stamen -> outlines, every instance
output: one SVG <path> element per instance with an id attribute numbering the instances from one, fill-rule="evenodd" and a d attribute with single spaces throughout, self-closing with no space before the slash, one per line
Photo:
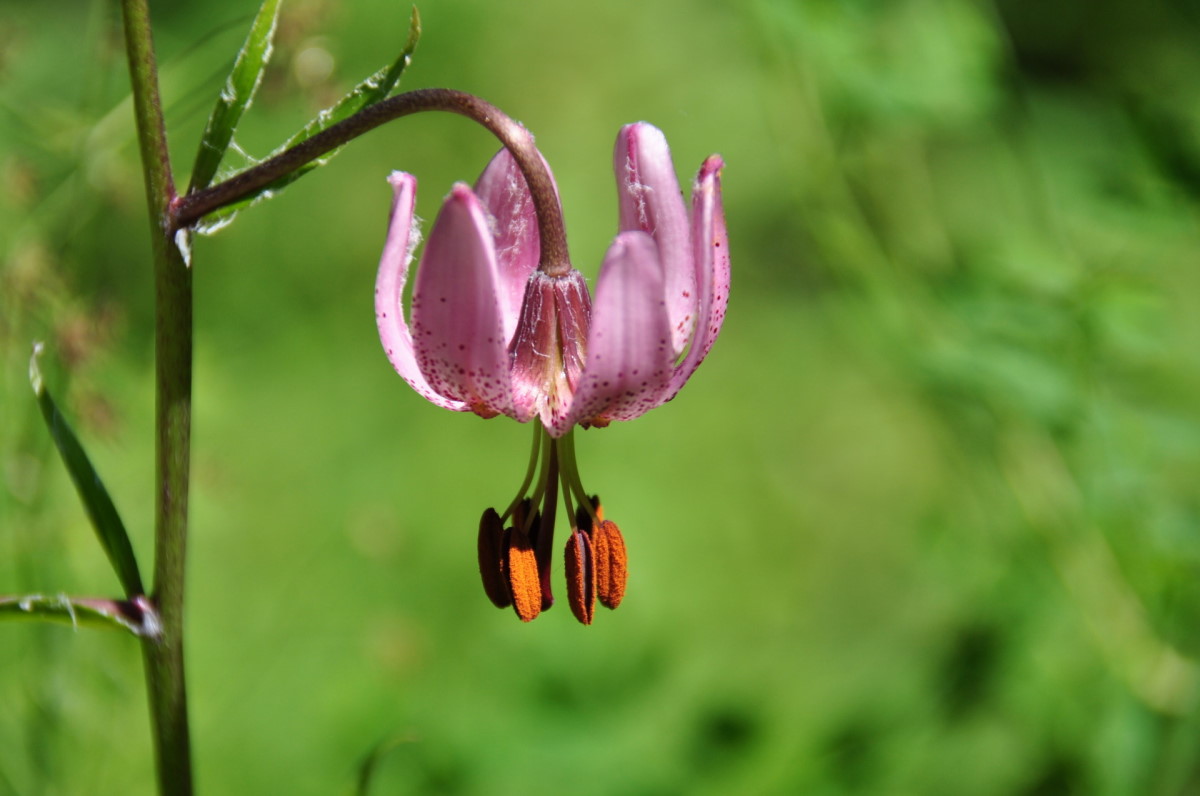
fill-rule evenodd
<path id="1" fill-rule="evenodd" d="M 600 602 L 610 609 L 615 609 L 622 600 L 626 589 L 627 575 L 627 555 L 623 538 L 616 524 L 607 519 L 592 528 L 591 539 L 593 547 L 596 575 L 596 589 Z"/>
<path id="2" fill-rule="evenodd" d="M 555 448 L 554 441 L 539 424 L 540 434 L 540 439 L 542 443 L 541 468 L 537 481 L 537 486 L 528 498 L 534 505 L 540 504 L 549 486 L 549 473 L 552 467 L 557 473 L 557 458 L 554 454 Z M 528 523 L 525 529 L 529 530 Z M 550 461 L 554 456 L 554 462 Z"/>
<path id="3" fill-rule="evenodd" d="M 569 604 L 575 617 L 584 625 L 590 625 L 593 618 L 597 587 L 597 573 L 594 563 L 592 544 L 587 533 L 576 529 L 568 540 L 565 551 L 565 565 Z"/>
<path id="4" fill-rule="evenodd" d="M 512 604 L 517 615 L 525 622 L 531 621 L 538 616 L 542 607 L 542 597 L 539 579 L 537 560 L 532 541 L 529 536 L 520 526 L 515 526 L 507 531 L 508 543 L 507 567 Z"/>
<path id="5" fill-rule="evenodd" d="M 485 592 L 490 600 L 499 608 L 504 608 L 510 605 L 512 601 L 508 583 L 505 541 L 505 532 L 502 521 L 494 508 L 488 508 L 481 518 L 478 539 L 478 550 L 479 566 Z"/>
<path id="6" fill-rule="evenodd" d="M 539 456 L 542 446 L 542 438 L 546 434 L 540 424 L 534 424 L 533 442 L 526 473 L 523 481 L 514 499 L 501 517 L 502 522 L 506 520 L 511 516 L 524 497 L 533 480 L 539 461 Z"/>
<path id="7" fill-rule="evenodd" d="M 574 439 L 574 431 L 572 430 L 559 439 L 562 456 L 561 468 L 564 493 L 571 492 L 582 507 L 587 507 L 590 515 L 594 516 L 590 500 L 581 482 L 576 461 Z"/>
<path id="8" fill-rule="evenodd" d="M 535 424 L 534 441 L 526 474 L 519 491 L 503 516 L 490 507 L 481 518 L 478 545 L 480 572 L 488 598 L 499 607 L 511 605 L 522 620 L 528 622 L 552 606 L 551 569 L 554 529 L 561 485 L 562 502 L 573 527 L 564 552 L 569 605 L 574 616 L 584 624 L 592 624 L 596 600 L 612 610 L 622 602 L 627 584 L 627 554 L 623 538 L 616 524 L 606 518 L 598 495 L 588 496 L 578 472 L 572 430 L 557 440 L 540 424 Z"/>
<path id="9" fill-rule="evenodd" d="M 577 527 L 591 533 L 593 527 L 599 524 L 604 518 L 598 495 L 592 495 L 585 504 L 580 505 L 575 514 Z"/>
<path id="10" fill-rule="evenodd" d="M 538 561 L 542 598 L 542 611 L 550 608 L 554 601 L 552 591 L 550 573 L 553 556 L 553 537 L 558 495 L 558 448 L 547 433 L 547 455 L 545 459 L 546 465 L 543 480 L 545 491 L 543 509 L 534 538 L 536 556 Z"/>

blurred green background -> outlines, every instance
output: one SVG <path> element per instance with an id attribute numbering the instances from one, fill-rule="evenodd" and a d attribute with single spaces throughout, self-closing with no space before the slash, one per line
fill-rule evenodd
<path id="1" fill-rule="evenodd" d="M 424 37 L 401 87 L 454 86 L 494 101 L 534 131 L 559 180 L 575 263 L 591 277 L 617 224 L 610 149 L 619 125 L 644 118 L 665 130 L 685 182 L 709 153 L 721 152 L 735 280 L 726 327 L 711 356 L 676 402 L 637 421 L 579 437 L 582 474 L 627 535 L 632 576 L 625 604 L 582 629 L 562 605 L 526 627 L 485 600 L 475 567 L 475 527 L 482 508 L 508 501 L 523 475 L 528 428 L 438 411 L 393 373 L 377 342 L 371 299 L 390 195 L 384 176 L 399 167 L 421 178 L 418 213 L 430 220 L 454 180 L 474 181 L 496 143 L 464 119 L 431 114 L 394 123 L 351 145 L 334 162 L 195 246 L 196 380 L 188 655 L 198 785 L 203 793 L 347 793 L 360 760 L 384 743 L 374 793 L 1182 794 L 1200 792 L 1200 414 L 1200 11 L 1191 3 L 1060 0 L 783 0 L 568 3 L 424 0 Z M 152 561 L 152 293 L 146 220 L 116 3 L 99 0 L 0 3 L 0 593 L 112 594 L 119 591 L 36 412 L 25 375 L 31 341 L 47 341 L 49 379 L 121 507 L 145 571 Z M 117 634 L 24 623 L 0 626 L 0 794 L 150 793 L 153 767 L 138 644 Z M 379 0 L 285 2 L 273 68 L 237 139 L 259 157 L 362 77 L 394 57 L 406 35 L 408 6 Z M 208 111 L 256 6 L 247 0 L 151 2 L 176 169 L 187 169 Z"/>

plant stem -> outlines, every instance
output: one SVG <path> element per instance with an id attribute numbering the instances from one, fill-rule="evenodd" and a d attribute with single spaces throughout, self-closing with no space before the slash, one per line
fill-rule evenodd
<path id="1" fill-rule="evenodd" d="M 162 639 L 142 642 L 160 794 L 188 795 L 193 792 L 183 651 L 183 613 L 190 451 L 192 352 L 192 275 L 175 241 L 170 209 L 175 196 L 161 106 L 147 0 L 122 0 L 126 45 L 151 229 L 156 301 L 155 323 L 156 345 L 155 562 L 152 598 L 162 621 Z"/>
<path id="2" fill-rule="evenodd" d="M 455 113 L 472 119 L 492 132 L 511 153 L 520 168 L 532 195 L 539 226 L 542 271 L 551 276 L 562 276 L 570 270 L 566 239 L 560 204 L 549 171 L 536 148 L 530 133 L 496 107 L 475 96 L 455 90 L 434 88 L 407 92 L 376 103 L 260 164 L 210 188 L 181 197 L 171 208 L 175 227 L 184 228 L 207 214 L 248 196 L 301 166 L 391 120 L 420 112 L 437 110 Z"/>

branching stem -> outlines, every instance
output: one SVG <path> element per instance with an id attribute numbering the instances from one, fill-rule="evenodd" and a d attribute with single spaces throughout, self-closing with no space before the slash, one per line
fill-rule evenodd
<path id="1" fill-rule="evenodd" d="M 162 623 L 161 639 L 142 641 L 160 795 L 189 796 L 193 789 L 183 651 L 183 619 L 190 453 L 192 362 L 192 276 L 175 241 L 170 209 L 175 196 L 160 98 L 147 0 L 122 0 L 125 37 L 151 230 L 155 288 L 156 429 L 154 582 L 151 597 Z"/>
<path id="2" fill-rule="evenodd" d="M 151 598 L 161 620 L 161 637 L 144 641 L 143 646 L 160 795 L 190 796 L 193 789 L 183 651 L 183 614 L 189 490 L 193 325 L 192 272 L 179 246 L 186 230 L 203 216 L 253 194 L 309 162 L 388 121 L 419 112 L 436 110 L 462 114 L 487 128 L 511 152 L 530 189 L 539 223 L 542 272 L 559 277 L 570 270 L 561 208 L 550 173 L 527 130 L 492 105 L 472 95 L 448 89 L 426 89 L 405 93 L 372 105 L 257 166 L 209 188 L 180 197 L 175 193 L 162 112 L 147 0 L 122 0 L 125 36 L 152 237 L 155 287 L 156 381 L 155 560 Z M 557 488 L 557 458 L 552 448 L 549 463 L 553 485 Z"/>
<path id="3" fill-rule="evenodd" d="M 532 135 L 522 126 L 491 104 L 473 95 L 451 89 L 433 88 L 407 92 L 376 103 L 285 151 L 221 183 L 175 200 L 172 206 L 172 226 L 177 229 L 189 226 L 207 214 L 249 196 L 296 169 L 359 136 L 391 120 L 423 111 L 445 111 L 468 117 L 491 131 L 513 155 L 525 178 L 532 195 L 540 232 L 541 258 L 540 269 L 549 276 L 562 276 L 570 270 L 561 206 L 548 169 L 535 147 Z"/>

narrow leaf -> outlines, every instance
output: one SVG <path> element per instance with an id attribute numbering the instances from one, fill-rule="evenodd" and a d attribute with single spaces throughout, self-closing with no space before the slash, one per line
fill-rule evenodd
<path id="1" fill-rule="evenodd" d="M 75 598 L 64 595 L 49 596 L 37 594 L 18 596 L 0 596 L 0 620 L 38 620 L 68 623 L 76 627 L 82 626 L 124 630 L 140 637 L 159 639 L 162 633 L 161 623 L 157 613 L 147 598 L 139 596 L 129 601 L 89 598 Z"/>
<path id="2" fill-rule="evenodd" d="M 264 0 L 252 24 L 249 32 L 210 116 L 202 137 L 192 173 L 190 192 L 208 187 L 232 141 L 233 135 L 244 111 L 250 106 L 271 56 L 280 0 Z"/>
<path id="3" fill-rule="evenodd" d="M 419 13 L 414 5 L 411 13 L 408 39 L 398 58 L 391 64 L 379 70 L 361 82 L 335 104 L 325 109 L 272 153 L 276 155 L 300 143 L 368 106 L 386 98 L 396 86 L 410 62 L 421 33 Z M 340 151 L 339 147 L 265 186 L 254 194 L 210 214 L 198 223 L 196 229 L 203 234 L 211 234 L 228 225 L 239 210 L 270 198 L 305 174 L 327 163 Z"/>
<path id="4" fill-rule="evenodd" d="M 383 761 L 383 759 L 401 747 L 413 743 L 415 738 L 408 736 L 390 738 L 380 742 L 364 757 L 359 766 L 356 781 L 355 796 L 369 796 L 374 776 L 378 767 Z"/>
<path id="5" fill-rule="evenodd" d="M 45 387 L 38 360 L 43 348 L 41 343 L 36 343 L 30 362 L 30 381 L 49 431 L 74 483 L 103 548 L 111 562 L 127 596 L 142 595 L 144 591 L 137 564 L 127 532 L 108 493 L 77 438 Z"/>

